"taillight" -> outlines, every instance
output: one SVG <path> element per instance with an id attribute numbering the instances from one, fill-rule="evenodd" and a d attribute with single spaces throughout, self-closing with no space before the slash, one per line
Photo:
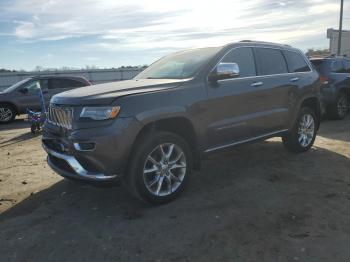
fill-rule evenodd
<path id="1" fill-rule="evenodd" d="M 325 76 L 322 76 L 321 74 L 320 78 L 320 82 L 324 85 L 325 85 L 329 83 L 329 78 Z"/>

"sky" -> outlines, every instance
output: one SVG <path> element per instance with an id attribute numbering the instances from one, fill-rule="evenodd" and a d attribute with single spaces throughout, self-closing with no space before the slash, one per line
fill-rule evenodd
<path id="1" fill-rule="evenodd" d="M 284 0 L 277 1 L 269 0 L 220 0 L 215 1 L 195 0 L 146 0 L 142 1 L 128 0 L 0 0 L 0 67 L 15 70 L 31 70 L 38 66 L 46 68 L 56 68 L 65 67 L 82 68 L 88 65 L 106 68 L 133 65 L 146 65 L 169 53 L 182 49 L 207 46 L 220 46 L 228 43 L 246 39 L 275 42 L 289 44 L 305 51 L 309 48 L 328 48 L 329 42 L 326 37 L 326 28 L 338 28 L 340 0 Z M 344 13 L 344 29 L 350 29 L 350 0 L 345 0 Z"/>

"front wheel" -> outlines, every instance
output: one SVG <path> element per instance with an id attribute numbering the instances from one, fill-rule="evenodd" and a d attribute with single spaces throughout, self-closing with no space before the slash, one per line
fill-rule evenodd
<path id="1" fill-rule="evenodd" d="M 285 147 L 290 151 L 296 153 L 300 153 L 308 151 L 314 143 L 316 137 L 318 122 L 317 118 L 314 111 L 311 108 L 305 107 L 300 109 L 300 111 L 296 121 L 291 131 L 286 135 L 282 139 Z"/>
<path id="2" fill-rule="evenodd" d="M 192 156 L 191 151 L 186 141 L 181 137 L 175 134 L 161 131 L 157 131 L 144 137 L 137 142 L 138 144 L 137 148 L 133 151 L 126 178 L 126 184 L 131 193 L 143 201 L 153 204 L 161 204 L 166 203 L 176 198 L 183 190 L 190 176 L 192 169 Z"/>

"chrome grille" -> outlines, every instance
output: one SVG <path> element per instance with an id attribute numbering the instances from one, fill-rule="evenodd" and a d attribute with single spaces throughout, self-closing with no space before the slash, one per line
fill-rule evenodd
<path id="1" fill-rule="evenodd" d="M 72 129 L 73 111 L 73 109 L 68 107 L 63 107 L 54 105 L 50 105 L 48 112 L 48 122 L 57 126 L 68 129 Z"/>

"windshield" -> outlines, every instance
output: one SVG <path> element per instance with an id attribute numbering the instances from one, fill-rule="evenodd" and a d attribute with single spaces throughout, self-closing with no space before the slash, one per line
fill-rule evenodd
<path id="1" fill-rule="evenodd" d="M 16 88 L 29 81 L 32 78 L 27 78 L 25 79 L 20 81 L 9 87 L 4 89 L 3 92 L 11 92 L 15 90 Z"/>
<path id="2" fill-rule="evenodd" d="M 136 79 L 183 79 L 193 77 L 209 59 L 213 57 L 217 53 L 220 48 L 216 47 L 210 48 L 205 48 L 189 50 L 175 53 L 162 58 L 151 65 L 141 73 L 134 78 Z"/>

